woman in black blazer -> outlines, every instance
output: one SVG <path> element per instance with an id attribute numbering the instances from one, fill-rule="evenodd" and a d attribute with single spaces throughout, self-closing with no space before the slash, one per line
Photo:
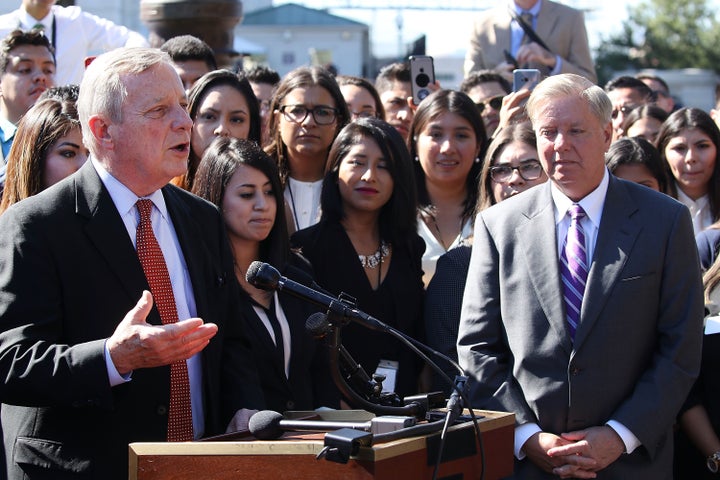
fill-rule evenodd
<path id="1" fill-rule="evenodd" d="M 283 293 L 275 293 L 259 289 L 248 283 L 245 278 L 248 268 L 253 261 L 267 262 L 301 283 L 311 282 L 310 268 L 306 261 L 290 252 L 283 205 L 282 190 L 276 165 L 254 142 L 222 137 L 213 141 L 205 153 L 197 171 L 193 188 L 194 193 L 216 204 L 222 211 L 235 262 L 235 274 L 242 288 L 241 308 L 244 316 L 235 326 L 246 329 L 251 342 L 267 408 L 280 412 L 288 410 L 307 410 L 322 406 L 337 407 L 340 401 L 328 371 L 327 352 L 305 330 L 306 318 L 317 310 L 309 304 Z"/>
<path id="2" fill-rule="evenodd" d="M 364 118 L 348 124 L 339 134 L 332 146 L 326 166 L 321 197 L 322 216 L 320 223 L 295 233 L 291 242 L 312 264 L 317 282 L 334 295 L 345 293 L 356 299 L 358 308 L 413 337 L 422 339 L 422 304 L 423 292 L 421 262 L 424 244 L 416 232 L 415 193 L 411 159 L 401 137 L 392 126 L 377 118 Z M 369 330 L 352 322 L 342 329 L 342 343 L 368 374 L 375 373 L 382 361 L 380 373 L 389 374 L 383 388 L 403 396 L 418 393 L 418 376 L 421 364 L 413 353 L 388 334 Z"/>

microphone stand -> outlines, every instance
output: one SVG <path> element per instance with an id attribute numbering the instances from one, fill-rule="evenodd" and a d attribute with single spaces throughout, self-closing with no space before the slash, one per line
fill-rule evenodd
<path id="1" fill-rule="evenodd" d="M 361 383 L 370 384 L 371 390 L 370 398 L 375 398 L 377 387 L 370 382 L 366 374 L 348 353 L 340 355 L 340 335 L 338 327 L 353 321 L 373 330 L 382 331 L 390 334 L 402 342 L 438 373 L 449 384 L 453 385 L 453 393 L 448 402 L 448 411 L 445 423 L 446 427 L 456 419 L 462 410 L 461 400 L 466 405 L 471 405 L 464 390 L 467 378 L 463 369 L 454 361 L 375 318 L 355 308 L 355 301 L 347 301 L 348 295 L 342 294 L 335 298 L 281 276 L 278 270 L 268 264 L 256 261 L 251 264 L 246 275 L 247 280 L 256 287 L 266 290 L 286 290 L 293 295 L 310 302 L 324 306 L 336 321 L 330 343 L 330 360 L 333 379 L 342 393 L 369 411 L 386 415 L 394 415 L 424 417 L 427 412 L 427 407 L 414 400 L 402 407 L 375 404 L 358 395 L 347 383 L 340 373 L 340 357 L 344 361 L 347 369 L 354 373 L 354 378 L 360 378 Z M 443 370 L 424 353 L 421 349 L 452 363 L 460 373 L 458 382 L 453 382 Z M 468 410 L 472 419 L 481 452 L 482 472 L 480 479 L 484 478 L 485 470 L 484 449 L 477 419 L 472 408 Z M 434 477 L 443 454 L 439 451 Z"/>
<path id="2" fill-rule="evenodd" d="M 403 406 L 398 396 L 394 393 L 382 393 L 382 384 L 370 379 L 366 373 L 341 344 L 341 329 L 337 325 L 330 324 L 332 329 L 331 334 L 326 336 L 327 345 L 330 350 L 330 364 L 332 377 L 336 385 L 344 396 L 351 400 L 353 404 L 378 415 L 412 416 L 423 420 L 427 411 L 426 407 L 415 401 Z M 367 399 L 357 393 L 347 382 L 345 378 L 340 372 L 344 370 L 348 373 L 348 377 L 352 379 L 354 384 L 361 386 L 363 392 L 367 397 Z"/>

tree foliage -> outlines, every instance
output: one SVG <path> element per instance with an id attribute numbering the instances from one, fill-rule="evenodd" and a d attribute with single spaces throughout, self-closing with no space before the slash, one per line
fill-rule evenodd
<path id="1" fill-rule="evenodd" d="M 638 4 L 628 8 L 628 19 L 623 22 L 620 32 L 612 33 L 606 37 L 602 36 L 600 44 L 596 51 L 596 66 L 601 85 L 618 70 L 651 68 L 662 69 L 699 68 L 720 71 L 720 25 L 708 0 L 644 0 Z"/>

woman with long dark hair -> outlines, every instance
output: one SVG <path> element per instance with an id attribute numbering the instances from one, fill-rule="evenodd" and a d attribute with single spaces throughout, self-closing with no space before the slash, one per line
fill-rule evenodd
<path id="1" fill-rule="evenodd" d="M 338 407 L 337 393 L 331 383 L 326 353 L 305 330 L 305 320 L 315 311 L 312 306 L 284 293 L 274 293 L 256 288 L 245 279 L 251 262 L 259 261 L 271 264 L 296 281 L 306 282 L 311 279 L 307 262 L 290 252 L 284 213 L 282 193 L 277 168 L 271 158 L 254 142 L 227 137 L 221 137 L 213 141 L 206 151 L 198 168 L 193 188 L 194 193 L 212 202 L 221 209 L 234 258 L 236 276 L 242 288 L 243 323 L 239 319 L 235 327 L 245 326 L 252 343 L 267 407 L 276 411 L 313 409 L 321 406 Z"/>
<path id="2" fill-rule="evenodd" d="M 476 105 L 466 94 L 451 90 L 438 90 L 421 102 L 415 113 L 408 141 L 411 155 L 415 160 L 415 170 L 418 195 L 418 209 L 419 215 L 418 232 L 427 245 L 423 261 L 424 281 L 427 286 L 434 273 L 437 258 L 449 250 L 463 244 L 472 236 L 473 218 L 477 199 L 479 174 L 487 139 L 483 122 Z"/>
<path id="3" fill-rule="evenodd" d="M 698 108 L 683 108 L 671 114 L 661 127 L 656 144 L 661 156 L 665 163 L 670 178 L 669 193 L 689 208 L 696 234 L 720 219 L 720 164 L 718 160 L 720 153 L 720 131 L 710 115 Z"/>
<path id="4" fill-rule="evenodd" d="M 322 67 L 299 67 L 284 76 L 276 90 L 270 105 L 271 114 L 268 126 L 270 140 L 265 150 L 277 163 L 279 169 L 289 216 L 288 225 L 291 232 L 313 225 L 320 219 L 320 197 L 325 166 L 330 148 L 337 134 L 349 120 L 350 116 L 345 100 L 333 75 Z"/>
<path id="5" fill-rule="evenodd" d="M 261 139 L 261 125 L 259 105 L 249 82 L 242 74 L 237 74 L 228 70 L 215 70 L 204 75 L 193 85 L 188 94 L 188 112 L 193 122 L 187 173 L 174 179 L 173 183 L 188 190 L 192 189 L 195 173 L 205 150 L 216 137 L 223 136 L 249 140 L 259 143 Z"/>
<path id="6" fill-rule="evenodd" d="M 7 166 L 5 183 L 0 204 L 0 213 L 4 212 L 9 206 L 23 199 L 36 194 L 78 170 L 87 159 L 88 152 L 82 141 L 81 127 L 74 101 L 49 98 L 38 102 L 27 112 L 19 124 L 15 139 L 7 158 Z"/>
<path id="7" fill-rule="evenodd" d="M 344 292 L 357 300 L 358 308 L 416 339 L 422 336 L 422 301 L 421 260 L 424 244 L 416 233 L 415 187 L 413 180 L 412 162 L 400 134 L 385 121 L 374 118 L 362 118 L 347 125 L 335 139 L 327 161 L 321 199 L 322 217 L 319 223 L 294 234 L 291 242 L 312 264 L 318 284 L 336 295 Z M 396 383 L 386 379 L 385 387 L 402 395 L 416 393 L 420 365 L 414 354 L 389 335 L 351 324 L 342 329 L 343 344 L 369 374 L 385 367 L 397 375 Z"/>

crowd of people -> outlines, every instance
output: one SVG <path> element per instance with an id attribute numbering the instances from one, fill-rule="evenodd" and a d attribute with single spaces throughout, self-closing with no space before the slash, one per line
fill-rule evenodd
<path id="1" fill-rule="evenodd" d="M 186 34 L 151 49 L 138 34 L 55 2 L 24 0 L 19 10 L 0 16 L 0 188 L 0 414 L 7 479 L 128 478 L 128 442 L 189 441 L 243 429 L 253 412 L 355 407 L 334 381 L 329 349 L 304 327 L 307 318 L 324 311 L 283 291 L 269 291 L 247 279 L 255 261 L 267 263 L 289 278 L 347 302 L 460 363 L 469 377 L 471 407 L 515 413 L 514 478 L 696 479 L 713 477 L 720 466 L 720 401 L 713 372 L 719 361 L 714 344 L 720 329 L 720 138 L 717 112 L 679 106 L 664 79 L 653 75 L 620 76 L 598 87 L 581 12 L 549 0 L 512 0 L 481 14 L 469 43 L 464 80 L 458 90 L 431 85 L 432 93 L 416 105 L 412 100 L 411 73 L 406 61 L 384 66 L 374 78 L 337 75 L 319 66 L 302 66 L 282 76 L 266 65 L 247 71 L 218 68 L 212 49 L 200 39 Z M 337 335 L 359 366 L 400 397 L 431 391 L 451 392 L 452 387 L 395 338 L 350 322 Z M 108 49 L 79 72 L 70 66 L 81 52 L 78 39 L 64 43 L 74 22 L 93 33 L 86 42 Z M 535 88 L 512 91 L 511 74 L 515 68 L 538 68 L 544 78 Z M 451 379 L 457 373 L 451 364 L 437 362 Z"/>

